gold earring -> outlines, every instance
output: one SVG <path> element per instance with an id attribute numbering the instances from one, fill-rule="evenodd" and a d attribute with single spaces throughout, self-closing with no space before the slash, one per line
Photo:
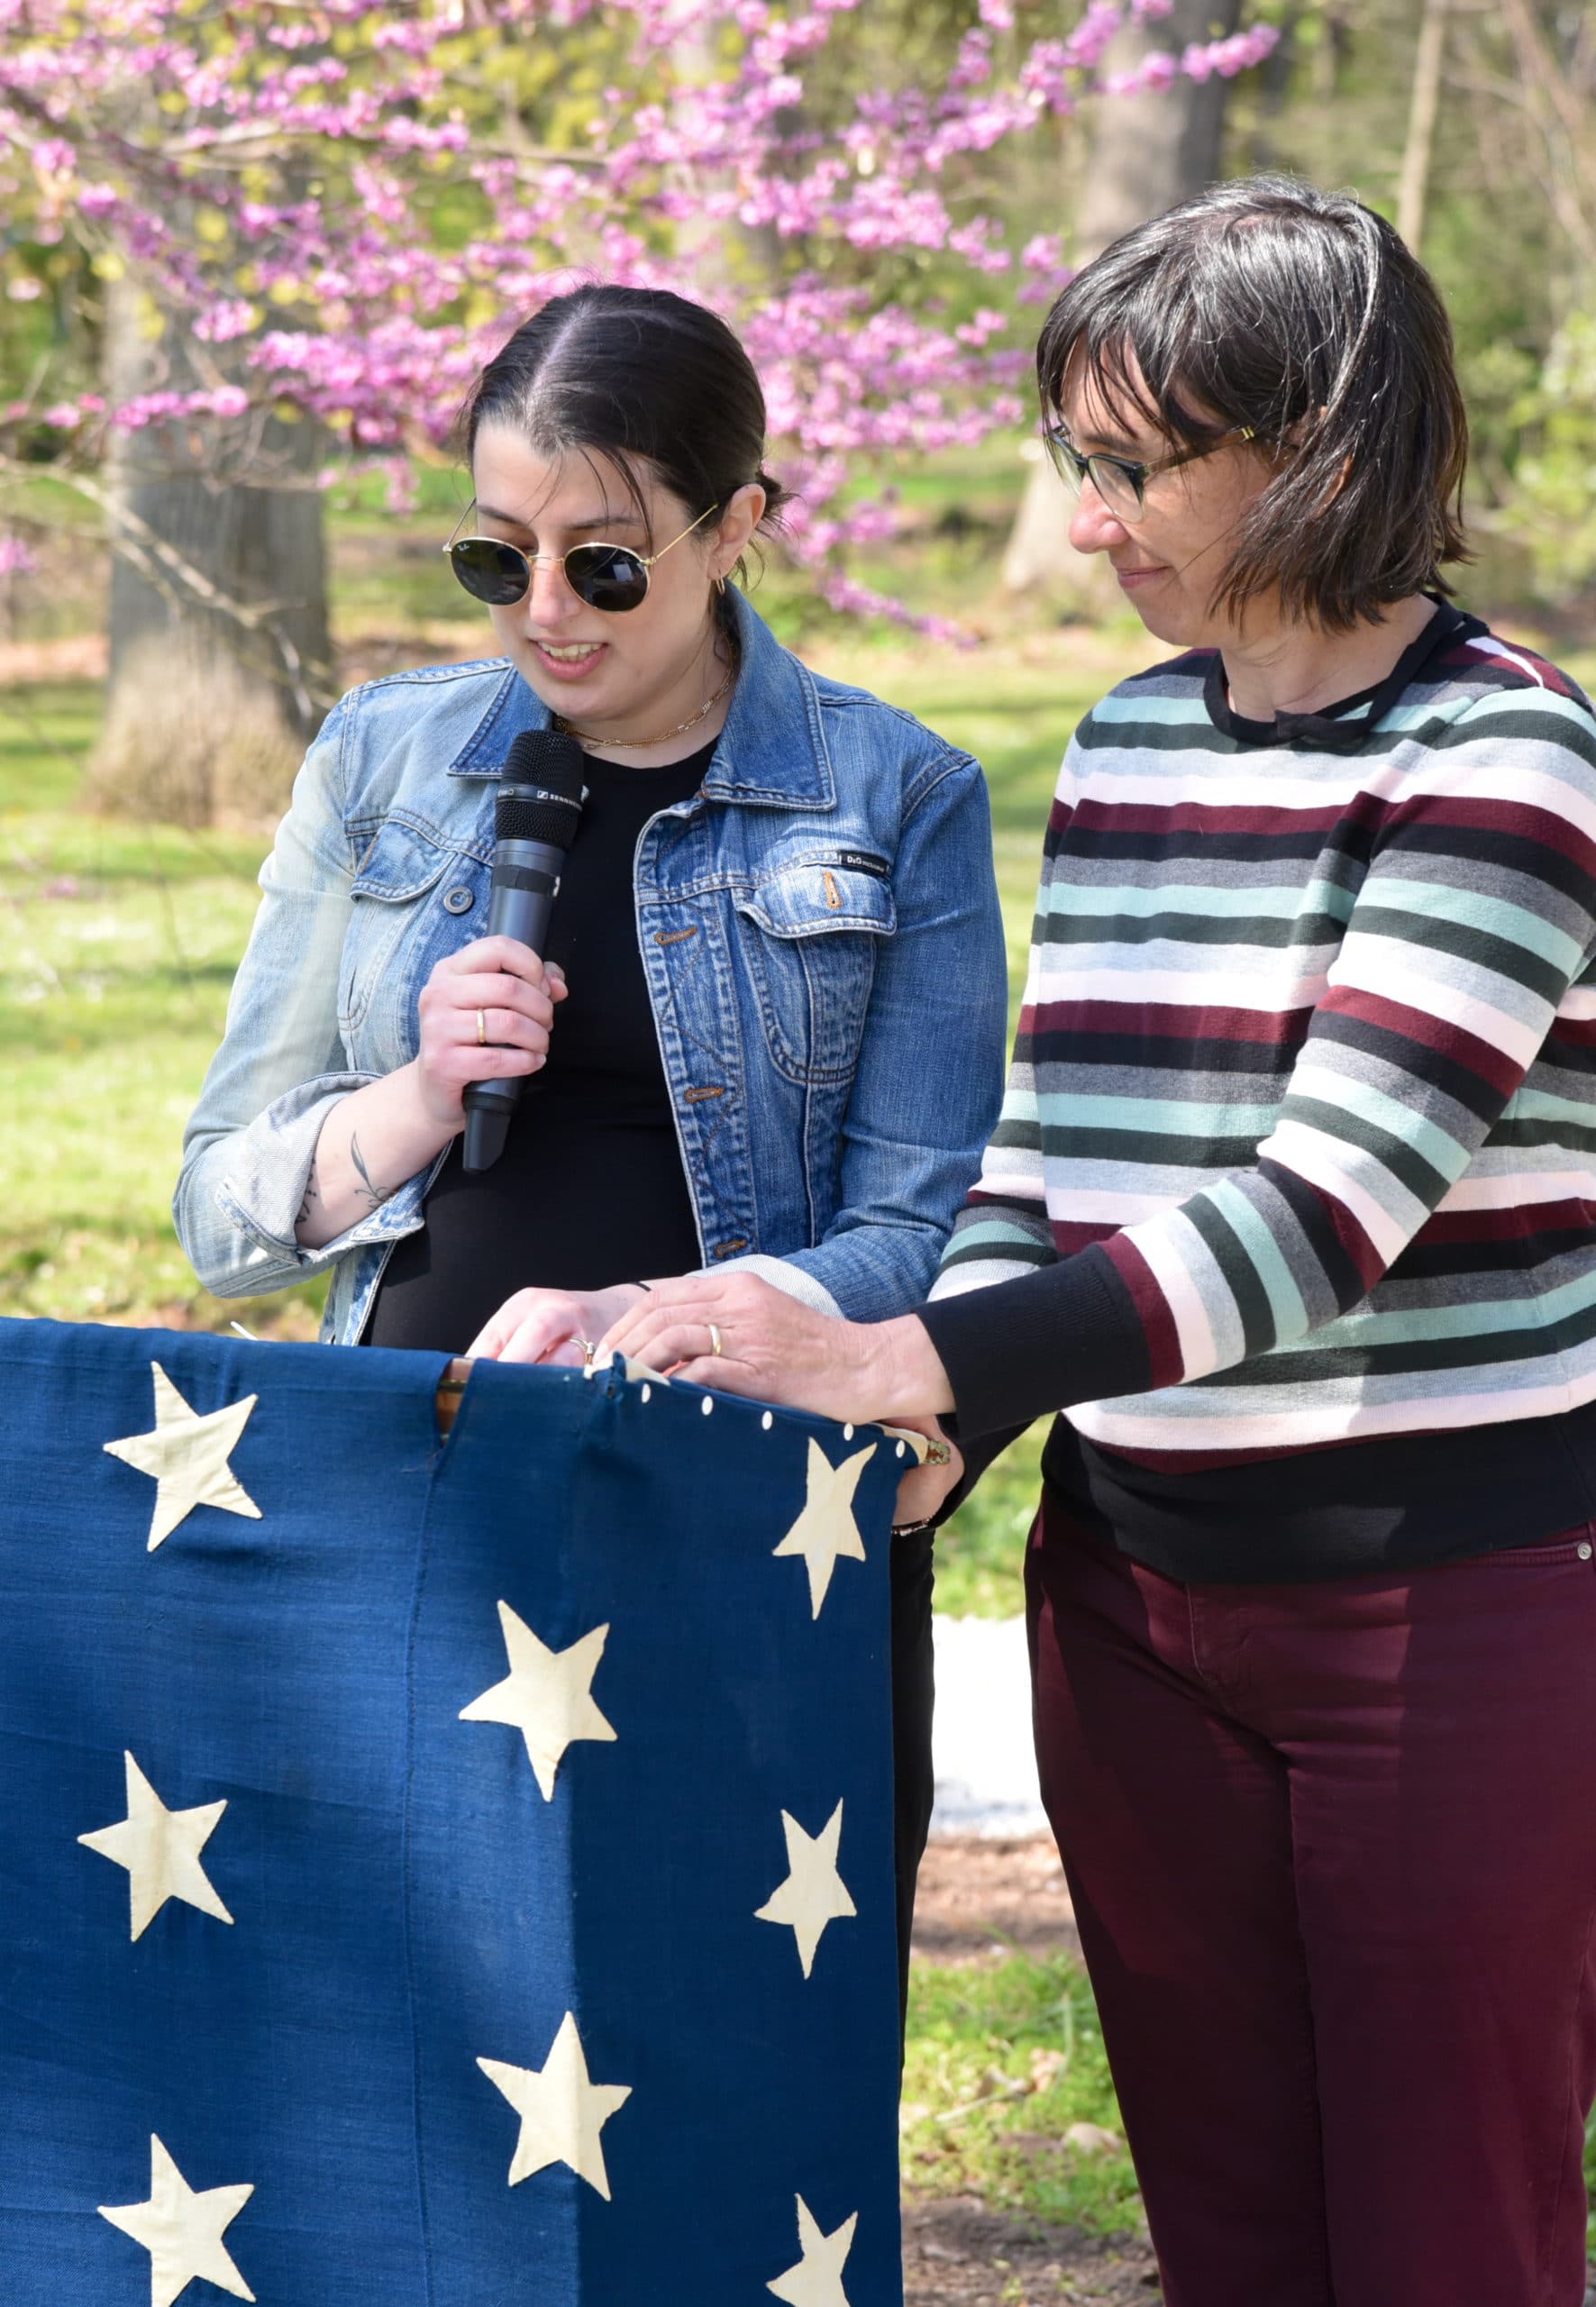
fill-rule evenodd
<path id="1" fill-rule="evenodd" d="M 726 578 L 723 575 L 717 575 L 713 581 L 714 589 L 717 596 L 724 596 L 726 587 Z"/>

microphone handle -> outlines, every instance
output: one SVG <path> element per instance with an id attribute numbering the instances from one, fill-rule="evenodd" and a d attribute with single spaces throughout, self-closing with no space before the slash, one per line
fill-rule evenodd
<path id="1" fill-rule="evenodd" d="M 502 841 L 496 846 L 487 935 L 507 935 L 528 946 L 541 956 L 565 857 L 565 851 L 540 842 L 522 839 Z M 467 1173 L 479 1173 L 491 1167 L 503 1151 L 510 1120 L 528 1077 L 496 1077 L 467 1085 L 462 1098 L 467 1116 L 462 1165 Z"/>

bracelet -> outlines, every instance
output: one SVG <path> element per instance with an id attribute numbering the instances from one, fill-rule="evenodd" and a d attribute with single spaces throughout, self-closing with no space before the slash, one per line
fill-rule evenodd
<path id="1" fill-rule="evenodd" d="M 895 1538 L 925 1534 L 933 1531 L 935 1526 L 930 1518 L 923 1518 L 917 1521 L 901 1525 L 895 1524 L 891 1526 L 890 1536 Z"/>

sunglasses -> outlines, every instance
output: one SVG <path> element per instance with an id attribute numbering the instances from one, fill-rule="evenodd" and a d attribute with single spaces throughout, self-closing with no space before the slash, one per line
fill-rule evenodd
<path id="1" fill-rule="evenodd" d="M 1234 439 L 1247 441 L 1255 437 L 1253 426 L 1236 426 L 1205 446 L 1186 450 L 1151 463 L 1100 452 L 1082 453 L 1074 445 L 1061 422 L 1046 426 L 1042 436 L 1056 472 L 1076 494 L 1089 477 L 1103 504 L 1122 519 L 1135 520 L 1144 516 L 1145 484 L 1152 476 L 1207 458 Z"/>
<path id="2" fill-rule="evenodd" d="M 473 597 L 490 606 L 511 606 L 523 600 L 531 585 L 534 568 L 539 561 L 558 562 L 572 592 L 586 605 L 609 614 L 625 613 L 639 607 L 648 594 L 651 567 L 712 515 L 713 506 L 657 552 L 647 557 L 625 545 L 605 542 L 581 543 L 561 555 L 528 555 L 510 543 L 482 535 L 452 536 L 443 547 L 459 582 Z M 476 508 L 474 498 L 456 529 Z"/>

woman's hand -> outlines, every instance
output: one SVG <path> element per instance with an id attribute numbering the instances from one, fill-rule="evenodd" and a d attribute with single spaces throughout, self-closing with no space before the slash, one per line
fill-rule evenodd
<path id="1" fill-rule="evenodd" d="M 586 1360 L 585 1347 L 598 1339 L 606 1327 L 620 1321 L 631 1307 L 645 1302 L 647 1294 L 639 1283 L 623 1283 L 588 1293 L 530 1288 L 515 1293 L 497 1310 L 467 1350 L 468 1358 L 494 1358 L 515 1362 L 579 1365 Z"/>
<path id="2" fill-rule="evenodd" d="M 555 1004 L 567 996 L 564 977 L 557 964 L 547 964 L 521 942 L 501 935 L 479 939 L 439 961 L 418 998 L 420 1047 L 415 1064 L 417 1091 L 426 1113 L 440 1126 L 457 1131 L 464 1123 L 463 1090 L 472 1081 L 531 1075 L 546 1062 Z"/>
<path id="3" fill-rule="evenodd" d="M 752 1274 L 694 1274 L 653 1284 L 641 1304 L 609 1328 L 600 1344 L 663 1373 L 680 1374 L 689 1382 L 855 1422 L 908 1422 L 935 1416 L 953 1407 L 951 1387 L 924 1326 L 911 1316 L 880 1324 L 861 1324 L 817 1312 Z"/>
<path id="4" fill-rule="evenodd" d="M 901 1478 L 893 1515 L 894 1527 L 919 1524 L 933 1519 L 962 1477 L 965 1465 L 960 1450 L 944 1433 L 937 1418 L 893 1421 L 944 1444 L 951 1454 L 946 1464 L 918 1464 Z"/>

